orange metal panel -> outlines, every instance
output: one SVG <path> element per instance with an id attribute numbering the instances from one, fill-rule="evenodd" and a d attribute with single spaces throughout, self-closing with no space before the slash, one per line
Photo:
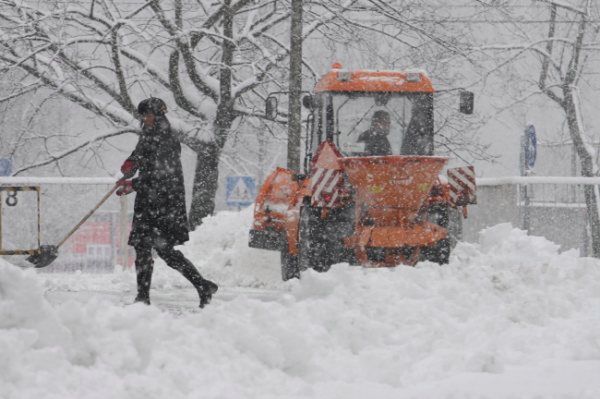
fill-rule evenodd
<path id="1" fill-rule="evenodd" d="M 253 227 L 255 230 L 272 229 L 279 231 L 287 237 L 288 249 L 292 255 L 297 255 L 297 247 L 299 208 L 298 198 L 305 190 L 306 182 L 299 183 L 294 177 L 295 173 L 290 170 L 282 168 L 277 168 L 272 174 L 268 176 L 259 191 L 256 201 L 254 212 L 254 220 Z"/>
<path id="2" fill-rule="evenodd" d="M 419 80 L 414 82 L 406 80 L 409 72 L 391 71 L 379 71 L 365 70 L 347 71 L 334 69 L 323 76 L 317 83 L 314 90 L 316 92 L 380 92 L 403 93 L 433 93 L 434 89 L 431 81 L 425 73 L 417 72 L 411 72 L 419 75 Z"/>
<path id="3" fill-rule="evenodd" d="M 356 189 L 356 201 L 359 208 L 364 204 L 371 208 L 377 208 L 392 207 L 404 210 L 406 218 L 415 216 L 427 198 L 432 186 L 436 180 L 439 173 L 448 160 L 444 157 L 422 156 L 384 156 L 380 157 L 350 157 L 341 159 L 352 186 Z"/>
<path id="4" fill-rule="evenodd" d="M 447 237 L 447 230 L 439 226 L 429 222 L 421 222 L 423 223 L 406 226 L 399 226 L 377 227 L 372 229 L 370 240 L 368 245 L 373 247 L 394 248 L 402 246 L 427 246 Z"/>

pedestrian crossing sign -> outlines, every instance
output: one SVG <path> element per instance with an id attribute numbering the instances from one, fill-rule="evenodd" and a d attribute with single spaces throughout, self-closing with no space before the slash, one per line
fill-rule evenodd
<path id="1" fill-rule="evenodd" d="M 226 187 L 226 205 L 231 206 L 242 207 L 250 205 L 253 203 L 256 195 L 256 184 L 254 178 L 250 176 L 227 176 Z"/>

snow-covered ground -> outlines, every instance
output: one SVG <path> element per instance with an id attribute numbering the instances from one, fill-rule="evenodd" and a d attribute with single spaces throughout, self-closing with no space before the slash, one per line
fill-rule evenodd
<path id="1" fill-rule="evenodd" d="M 247 230 L 251 217 L 250 209 L 242 212 L 223 212 L 208 220 L 193 236 L 185 251 L 205 275 L 223 285 L 212 304 L 203 310 L 197 310 L 197 298 L 184 279 L 158 261 L 152 291 L 153 306 L 127 305 L 134 296 L 134 274 L 129 270 L 107 275 L 84 274 L 47 274 L 25 271 L 0 261 L 0 399 L 9 398 L 176 398 L 600 398 L 600 260 L 578 258 L 575 251 L 560 253 L 557 246 L 540 237 L 532 237 L 508 225 L 499 225 L 481 232 L 479 244 L 460 243 L 447 267 L 426 263 L 411 267 L 378 270 L 337 265 L 327 274 L 305 273 L 301 281 L 279 282 L 278 254 L 246 248 Z"/>

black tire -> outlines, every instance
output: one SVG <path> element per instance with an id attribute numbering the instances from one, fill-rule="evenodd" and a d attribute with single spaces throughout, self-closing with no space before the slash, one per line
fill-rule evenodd
<path id="1" fill-rule="evenodd" d="M 421 259 L 430 261 L 436 263 L 440 265 L 448 264 L 450 256 L 451 251 L 450 240 L 446 238 L 439 241 L 432 246 L 428 247 L 421 248 Z"/>
<path id="2" fill-rule="evenodd" d="M 450 244 L 450 248 L 453 249 L 459 241 L 461 241 L 463 237 L 463 216 L 461 211 L 457 208 L 449 208 L 448 211 L 448 226 L 447 226 Z"/>
<path id="3" fill-rule="evenodd" d="M 299 219 L 298 267 L 300 271 L 312 268 L 316 271 L 320 272 L 324 272 L 328 271 L 331 265 L 329 260 L 328 251 L 328 242 L 324 233 L 324 227 L 319 216 L 318 210 L 306 204 L 301 207 Z"/>
<path id="4" fill-rule="evenodd" d="M 421 248 L 421 259 L 444 265 L 449 263 L 450 254 L 458 239 L 457 234 L 453 228 L 454 223 L 450 223 L 451 219 L 455 219 L 454 209 L 450 209 L 448 205 L 444 204 L 437 204 L 428 209 L 428 219 L 429 221 L 447 229 L 448 229 L 448 237 L 437 242 L 431 246 Z"/>
<path id="5" fill-rule="evenodd" d="M 327 238 L 327 251 L 329 264 L 332 265 L 337 263 L 346 262 L 350 264 L 356 264 L 356 260 L 354 256 L 354 251 L 345 247 L 343 242 L 344 238 L 348 237 L 353 235 L 354 231 L 355 205 L 351 203 L 342 208 L 332 209 L 329 215 L 328 222 L 325 227 L 324 233 Z"/>
<path id="6" fill-rule="evenodd" d="M 298 256 L 291 255 L 287 249 L 285 249 L 280 252 L 281 272 L 282 280 L 285 281 L 295 278 L 300 278 L 300 271 L 298 265 Z"/>

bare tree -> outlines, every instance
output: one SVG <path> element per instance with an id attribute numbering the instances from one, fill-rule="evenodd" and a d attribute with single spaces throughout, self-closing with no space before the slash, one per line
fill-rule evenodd
<path id="1" fill-rule="evenodd" d="M 190 217 L 191 225 L 198 225 L 214 208 L 214 197 L 217 187 L 219 157 L 234 123 L 240 117 L 262 118 L 262 100 L 267 87 L 278 87 L 286 76 L 285 70 L 289 49 L 279 37 L 286 34 L 289 6 L 285 1 L 224 0 L 216 2 L 153 1 L 121 4 L 108 0 L 62 2 L 58 1 L 39 2 L 0 0 L 0 70 L 4 72 L 18 70 L 26 74 L 28 82 L 24 89 L 11 94 L 11 99 L 28 93 L 31 85 L 47 88 L 107 121 L 113 127 L 110 131 L 17 171 L 21 173 L 32 168 L 49 164 L 94 142 L 137 130 L 135 98 L 152 95 L 161 97 L 176 103 L 170 118 L 180 141 L 197 153 L 197 160 Z M 309 35 L 334 16 L 325 10 L 305 30 L 305 36 Z"/>
<path id="2" fill-rule="evenodd" d="M 349 11 L 342 14 L 321 30 L 332 48 L 341 47 L 357 56 L 361 64 L 373 69 L 378 68 L 404 70 L 417 69 L 426 71 L 435 83 L 437 93 L 435 112 L 436 129 L 434 139 L 437 154 L 454 156 L 469 164 L 478 161 L 494 162 L 497 157 L 489 153 L 489 145 L 481 144 L 479 130 L 486 122 L 486 116 L 478 114 L 467 116 L 457 113 L 458 90 L 475 87 L 481 83 L 479 75 L 487 70 L 469 50 L 477 33 L 465 35 L 465 26 L 454 23 L 453 10 L 445 0 L 435 0 L 426 2 L 411 0 L 364 0 L 354 4 Z M 486 7 L 477 3 L 470 9 L 457 8 L 465 20 L 476 18 Z"/>
<path id="3" fill-rule="evenodd" d="M 0 71 L 24 74 L 23 84 L 3 100 L 11 101 L 42 86 L 51 97 L 59 95 L 105 121 L 110 127 L 106 132 L 62 148 L 17 170 L 17 174 L 45 165 L 56 164 L 60 159 L 112 137 L 138 131 L 135 106 L 137 99 L 151 95 L 162 97 L 173 106 L 169 117 L 180 140 L 197 154 L 190 219 L 194 226 L 213 211 L 218 178 L 218 168 L 226 144 L 234 131 L 251 119 L 253 125 L 266 130 L 269 125 L 263 118 L 263 99 L 270 90 L 286 90 L 289 34 L 290 0 L 255 1 L 251 0 L 220 0 L 212 2 L 197 0 L 140 0 L 136 3 L 109 0 L 37 1 L 0 0 Z M 373 54 L 372 44 L 378 36 L 391 42 L 388 57 L 380 57 L 380 64 L 395 68 L 423 64 L 435 60 L 440 72 L 457 57 L 468 63 L 463 50 L 464 46 L 445 26 L 414 19 L 435 16 L 436 6 L 423 6 L 412 0 L 330 0 L 305 2 L 303 40 L 315 35 L 322 42 L 344 42 L 351 47 L 369 42 Z M 470 142 L 447 130 L 437 137 L 444 146 Z M 308 61 L 316 51 L 304 51 L 304 76 L 315 78 L 317 74 Z M 455 120 L 442 117 L 440 127 L 461 130 Z M 479 157 L 485 157 L 483 146 L 475 149 Z M 287 113 L 283 112 L 279 123 L 285 123 Z M 409 60 L 405 62 L 389 61 L 394 58 Z M 439 75 L 449 83 L 453 78 Z"/>
<path id="4" fill-rule="evenodd" d="M 524 94 L 524 98 L 536 95 L 542 95 L 551 100 L 561 108 L 565 115 L 570 137 L 580 161 L 582 176 L 599 176 L 600 170 L 595 160 L 595 150 L 589 143 L 589 134 L 585 131 L 581 107 L 580 86 L 594 55 L 600 54 L 600 43 L 598 37 L 600 26 L 597 22 L 591 23 L 595 10 L 593 1 L 587 0 L 571 3 L 549 0 L 539 0 L 548 6 L 549 12 L 547 33 L 532 29 L 519 31 L 521 41 L 517 43 L 481 46 L 475 50 L 494 53 L 495 66 L 487 73 L 496 72 L 509 65 L 524 61 L 524 56 L 530 70 L 538 71 L 537 79 L 528 88 L 529 92 Z M 584 194 L 591 234 L 593 257 L 600 257 L 600 218 L 598 201 L 600 197 L 597 186 L 585 185 Z M 527 79 L 521 78 L 520 84 L 526 87 Z M 531 62 L 537 62 L 537 69 L 531 69 Z M 497 53 L 508 54 L 505 58 L 498 57 Z M 504 12 L 509 15 L 509 11 Z"/>

